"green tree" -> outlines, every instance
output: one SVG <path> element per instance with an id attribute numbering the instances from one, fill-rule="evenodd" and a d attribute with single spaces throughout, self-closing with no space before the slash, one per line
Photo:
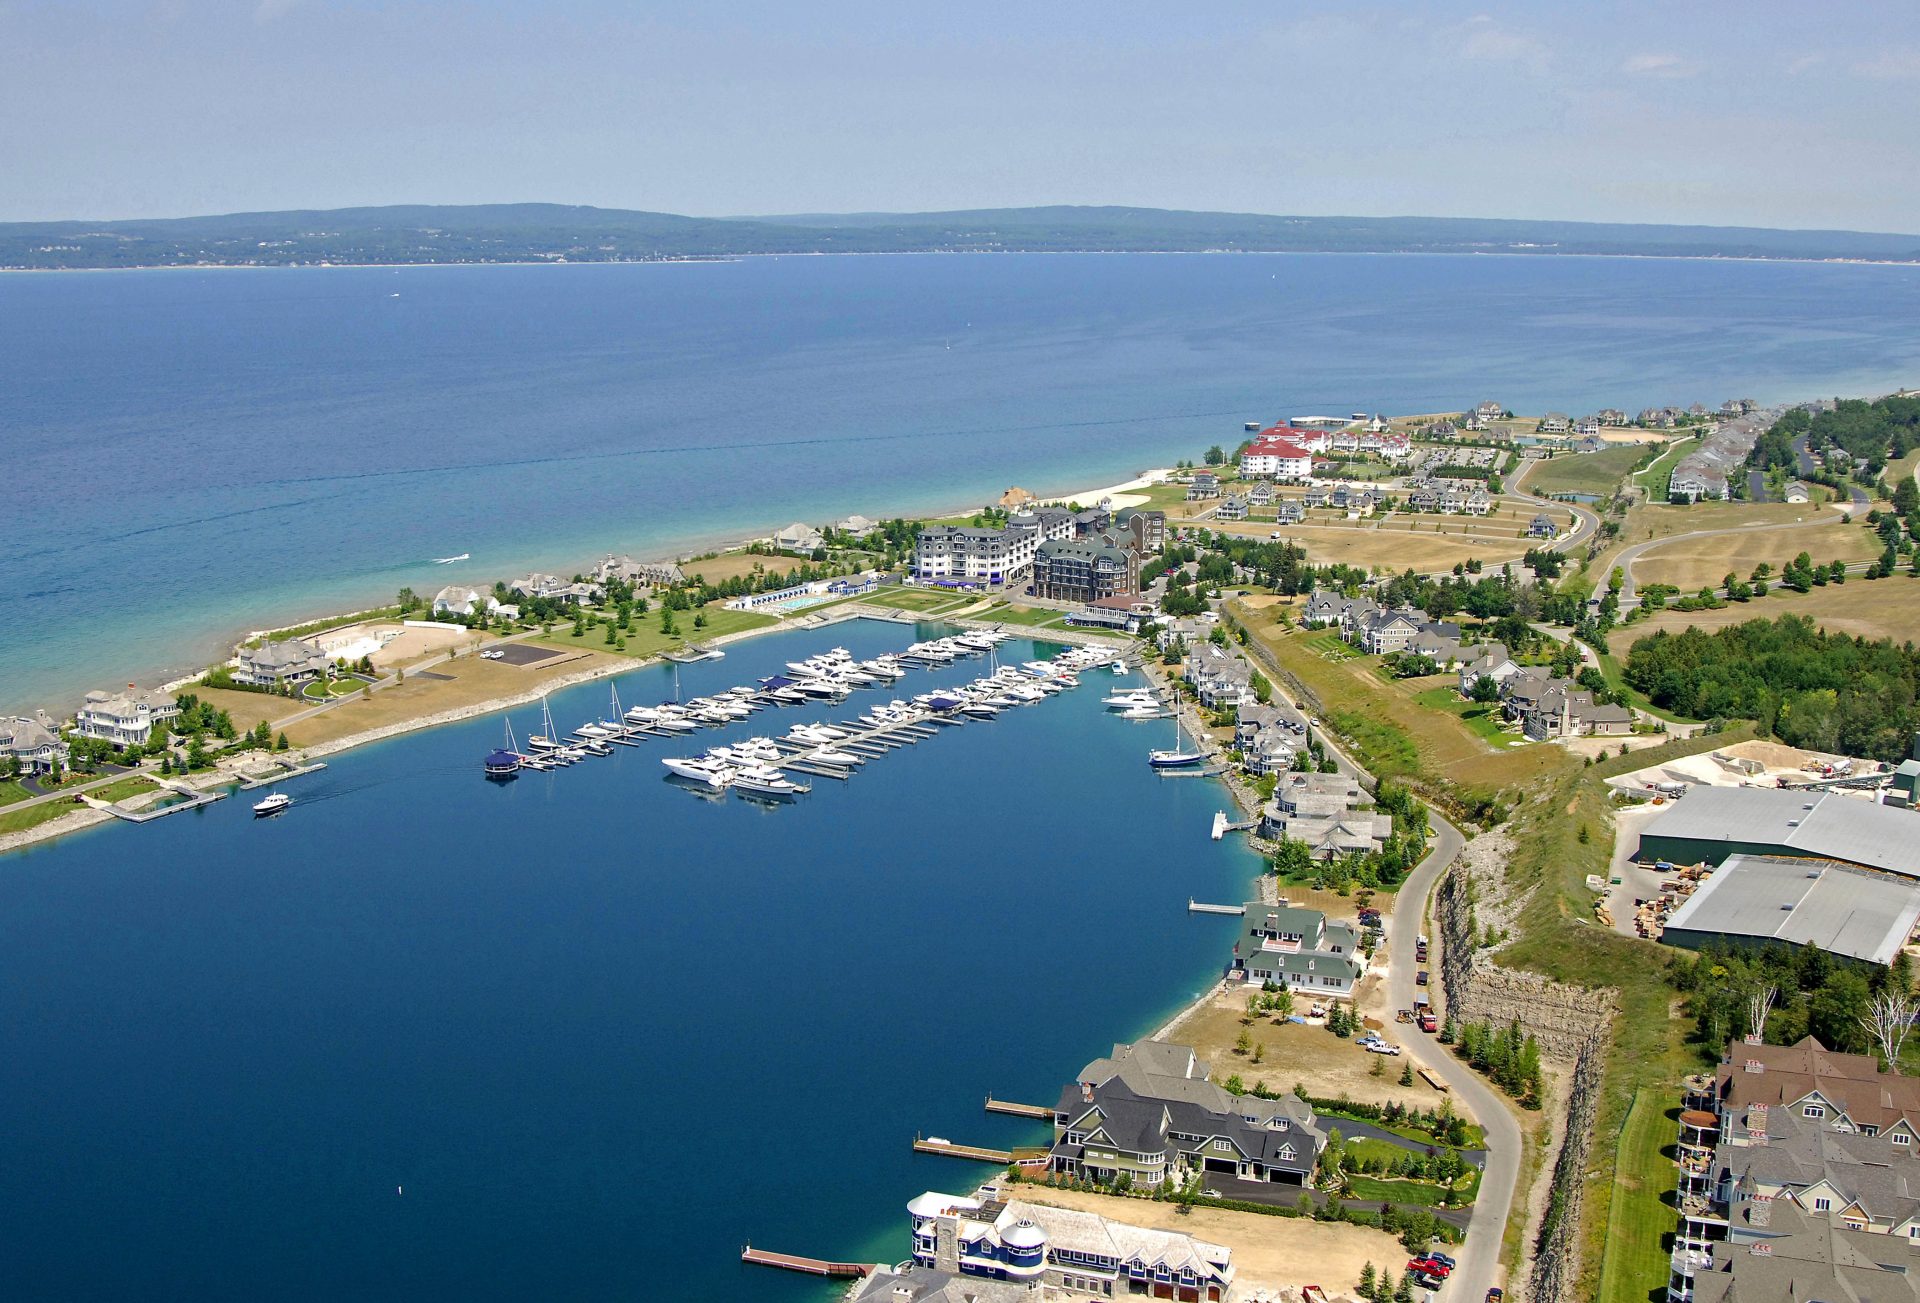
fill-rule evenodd
<path id="1" fill-rule="evenodd" d="M 1404 1087 L 1411 1087 L 1414 1083 L 1413 1071 L 1410 1058 L 1403 1057 L 1403 1067 L 1397 1083 Z"/>

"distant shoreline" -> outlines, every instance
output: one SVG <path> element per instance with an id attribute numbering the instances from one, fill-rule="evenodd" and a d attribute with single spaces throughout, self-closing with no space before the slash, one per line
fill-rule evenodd
<path id="1" fill-rule="evenodd" d="M 1635 252 L 1526 252 L 1507 249 L 1410 250 L 1160 249 L 1091 249 L 815 250 L 592 260 L 538 259 L 361 263 L 339 262 L 281 263 L 158 263 L 108 267 L 58 267 L 0 266 L 0 275 L 180 271 L 299 271 L 506 267 L 579 268 L 726 264 L 769 259 L 830 258 L 1089 256 L 1510 258 L 1529 259 L 1672 261 L 1906 268 L 1920 267 L 1920 258 L 1900 259 Z"/>

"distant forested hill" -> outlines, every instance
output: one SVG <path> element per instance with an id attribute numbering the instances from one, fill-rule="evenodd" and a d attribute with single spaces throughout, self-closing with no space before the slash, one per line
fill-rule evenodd
<path id="1" fill-rule="evenodd" d="M 721 257 L 769 253 L 1091 251 L 1386 252 L 1560 254 L 1920 261 L 1920 235 L 1448 218 L 1291 217 L 1110 207 L 1053 207 L 908 214 L 862 214 L 719 218 L 544 204 L 407 206 L 237 214 L 193 218 L 0 224 L 0 268 L 89 268 L 198 265 L 309 265 L 320 263 L 596 262 Z"/>

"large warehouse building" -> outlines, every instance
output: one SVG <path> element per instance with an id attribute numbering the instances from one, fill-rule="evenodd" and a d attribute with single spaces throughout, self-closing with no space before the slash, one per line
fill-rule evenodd
<path id="1" fill-rule="evenodd" d="M 1677 864 L 1720 863 L 1735 854 L 1832 861 L 1920 878 L 1920 814 L 1832 792 L 1738 787 L 1695 786 L 1645 827 L 1635 857 L 1642 862 L 1662 860 Z"/>
<path id="2" fill-rule="evenodd" d="M 1667 921 L 1661 939 L 1667 944 L 1696 950 L 1710 941 L 1757 948 L 1771 944 L 1816 945 L 1830 954 L 1881 965 L 1889 964 L 1920 922 L 1920 883 L 1896 876 L 1819 862 L 1737 854 L 1728 857 Z"/>

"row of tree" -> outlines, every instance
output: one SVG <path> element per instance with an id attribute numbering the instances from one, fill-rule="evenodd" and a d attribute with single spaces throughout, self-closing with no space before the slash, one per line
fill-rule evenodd
<path id="1" fill-rule="evenodd" d="M 1634 644 L 1624 669 L 1625 681 L 1656 705 L 1693 718 L 1751 718 L 1790 745 L 1892 762 L 1904 757 L 1920 719 L 1920 649 L 1885 639 L 1874 641 L 1822 630 L 1805 617 L 1786 615 L 1773 620 L 1754 620 L 1709 633 L 1693 628 L 1678 632 L 1661 631 Z"/>

